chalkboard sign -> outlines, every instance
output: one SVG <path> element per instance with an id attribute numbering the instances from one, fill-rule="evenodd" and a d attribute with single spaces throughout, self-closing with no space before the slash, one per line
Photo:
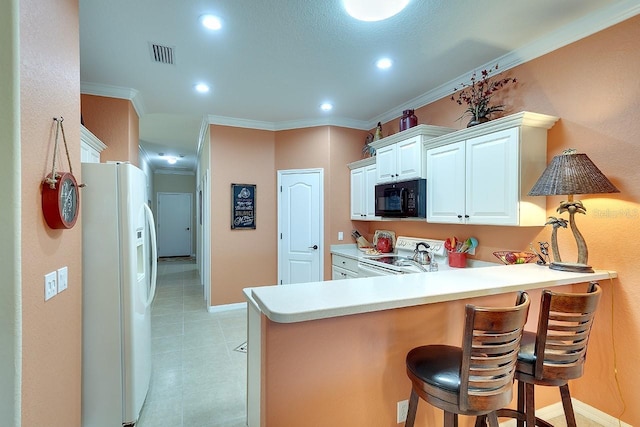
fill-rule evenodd
<path id="1" fill-rule="evenodd" d="M 231 229 L 256 229 L 256 207 L 255 203 L 256 189 L 256 185 L 246 184 L 231 184 L 232 209 L 231 212 Z"/>

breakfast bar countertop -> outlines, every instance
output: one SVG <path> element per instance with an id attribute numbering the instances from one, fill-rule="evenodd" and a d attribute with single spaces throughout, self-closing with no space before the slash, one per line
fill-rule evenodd
<path id="1" fill-rule="evenodd" d="M 501 265 L 482 268 L 466 268 L 428 273 L 421 273 L 282 285 L 249 288 L 245 289 L 245 294 L 250 302 L 255 303 L 261 312 L 274 322 L 281 323 L 292 323 L 378 311 L 434 303 L 534 289 L 546 288 L 592 281 L 613 279 L 617 277 L 616 271 L 598 270 L 593 273 L 577 273 L 552 270 L 545 266 L 530 264 Z"/>

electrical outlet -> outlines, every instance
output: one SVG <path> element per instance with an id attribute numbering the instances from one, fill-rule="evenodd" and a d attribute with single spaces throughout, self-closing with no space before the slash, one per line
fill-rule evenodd
<path id="1" fill-rule="evenodd" d="M 397 402 L 397 423 L 401 423 L 406 421 L 408 411 L 408 407 L 409 405 L 408 400 L 405 400 Z"/>
<path id="2" fill-rule="evenodd" d="M 57 292 L 59 293 L 68 288 L 68 270 L 66 266 L 63 267 L 57 270 Z"/>
<path id="3" fill-rule="evenodd" d="M 45 297 L 45 301 L 49 300 L 57 294 L 57 272 L 53 271 L 45 275 L 44 285 Z"/>

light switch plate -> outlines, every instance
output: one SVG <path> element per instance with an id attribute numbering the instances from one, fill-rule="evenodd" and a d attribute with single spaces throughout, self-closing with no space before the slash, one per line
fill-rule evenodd
<path id="1" fill-rule="evenodd" d="M 56 295 L 58 291 L 57 288 L 57 272 L 53 271 L 45 275 L 44 286 L 45 301 L 49 300 Z"/>
<path id="2" fill-rule="evenodd" d="M 68 271 L 67 266 L 65 266 L 57 270 L 57 292 L 59 293 L 68 288 Z"/>

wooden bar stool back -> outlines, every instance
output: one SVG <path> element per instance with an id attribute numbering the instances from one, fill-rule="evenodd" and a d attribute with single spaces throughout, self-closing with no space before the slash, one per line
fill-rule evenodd
<path id="1" fill-rule="evenodd" d="M 504 409 L 498 411 L 498 415 L 516 418 L 520 427 L 526 422 L 526 426 L 552 426 L 545 421 L 535 417 L 534 385 L 551 386 L 559 386 L 566 420 L 568 427 L 575 427 L 576 423 L 568 385 L 569 380 L 579 378 L 583 374 L 588 342 L 595 314 L 602 292 L 598 283 L 591 282 L 586 293 L 561 293 L 545 290 L 542 295 L 538 325 L 536 333 L 524 331 L 515 376 L 518 383 L 518 410 Z"/>
<path id="2" fill-rule="evenodd" d="M 445 426 L 457 426 L 457 414 L 479 416 L 477 423 L 485 422 L 487 413 L 491 426 L 498 426 L 496 410 L 508 404 L 512 398 L 513 381 L 518 352 L 530 302 L 528 294 L 523 292 L 518 294 L 515 307 L 491 308 L 467 305 L 465 311 L 465 325 L 461 347 L 442 345 L 430 345 L 418 347 L 411 350 L 406 357 L 407 374 L 412 383 L 412 387 L 407 418 L 405 426 L 413 426 L 418 404 L 418 397 L 443 410 Z"/>

